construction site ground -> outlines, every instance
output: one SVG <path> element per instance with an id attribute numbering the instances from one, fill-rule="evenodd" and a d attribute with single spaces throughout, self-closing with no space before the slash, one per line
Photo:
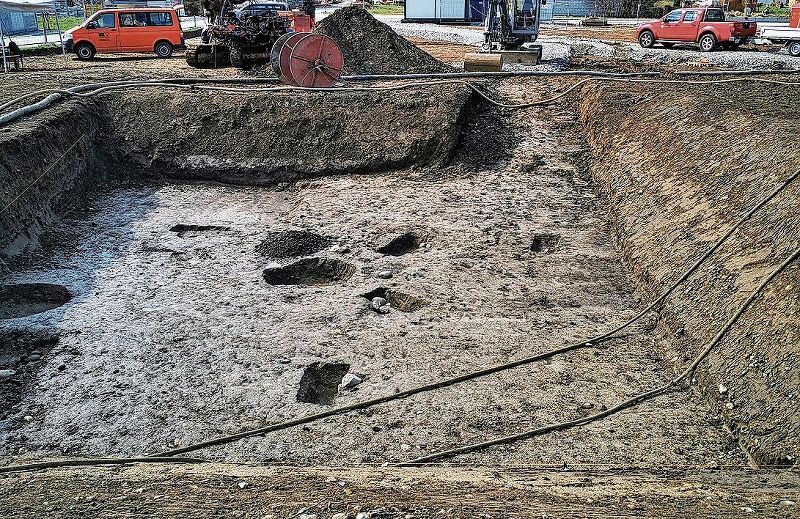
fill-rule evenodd
<path id="1" fill-rule="evenodd" d="M 345 405 L 542 352 L 614 328 L 641 308 L 645 295 L 620 251 L 608 202 L 590 175 L 591 150 L 579 126 L 579 98 L 569 96 L 549 106 L 510 112 L 477 102 L 469 110 L 452 157 L 443 168 L 415 167 L 317 178 L 265 187 L 130 178 L 96 186 L 43 235 L 37 252 L 11 263 L 3 282 L 59 282 L 78 295 L 61 309 L 2 322 L 3 331 L 44 330 L 59 337 L 57 347 L 41 352 L 24 387 L 4 396 L 13 404 L 0 415 L 0 449 L 3 465 L 42 459 L 141 456 L 321 410 L 322 405 L 298 401 L 298 384 L 307 369 L 319 363 L 344 364 L 364 382 L 335 396 L 334 405 Z M 385 466 L 435 452 L 597 412 L 670 380 L 685 359 L 669 356 L 654 313 L 600 348 L 588 348 L 470 382 L 298 427 L 188 454 L 212 462 L 200 465 L 163 464 L 57 469 L 0 475 L 0 511 L 4 517 L 327 517 L 365 512 L 371 517 L 797 517 L 800 475 L 792 469 L 758 466 L 738 443 L 717 410 L 694 390 L 684 388 L 590 425 L 457 457 L 450 464 L 410 468 Z M 132 54 L 84 62 L 53 56 L 26 59 L 26 71 L 0 77 L 0 103 L 30 91 L 96 81 L 179 76 L 236 77 L 253 72 L 189 69 L 180 55 L 166 61 Z M 313 257 L 338 260 L 353 268 L 351 277 L 327 285 L 266 285 L 263 270 L 291 262 L 265 255 L 259 247 L 275 231 L 311 231 L 329 240 Z M 501 99 L 520 102 L 550 97 L 577 82 L 568 78 L 481 80 L 482 87 Z M 667 70 L 665 64 L 635 64 L 609 56 L 575 56 L 567 67 L 622 71 Z M 410 36 L 409 40 L 445 63 L 457 63 L 469 45 Z M 376 313 L 365 295 L 389 289 L 409 296 L 415 305 Z M 569 36 L 630 41 L 630 29 L 571 29 Z M 417 237 L 419 247 L 398 256 L 375 251 L 405 232 Z M 721 87 L 699 85 L 693 92 L 714 97 Z M 645 98 L 653 92 L 637 85 L 629 95 Z M 753 95 L 764 103 L 773 93 L 760 90 Z"/>

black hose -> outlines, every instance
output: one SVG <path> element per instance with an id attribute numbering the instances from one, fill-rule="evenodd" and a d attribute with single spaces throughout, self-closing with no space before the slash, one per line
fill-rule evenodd
<path id="1" fill-rule="evenodd" d="M 138 457 L 136 458 L 95 458 L 62 460 L 58 460 L 16 465 L 4 466 L 0 467 L 0 473 L 8 473 L 51 468 L 86 466 L 119 465 L 138 463 L 206 463 L 207 460 L 192 458 L 162 457 Z"/>
<path id="2" fill-rule="evenodd" d="M 646 392 L 639 394 L 601 412 L 574 420 L 552 424 L 512 435 L 438 452 L 396 465 L 403 467 L 422 465 L 460 455 L 485 449 L 492 446 L 507 444 L 552 432 L 562 431 L 577 427 L 584 426 L 671 391 L 694 373 L 698 366 L 724 337 L 765 287 L 777 276 L 800 256 L 800 247 L 766 277 L 756 288 L 741 307 L 737 311 L 719 330 L 715 336 L 695 359 L 681 374 L 662 386 Z"/>
<path id="3" fill-rule="evenodd" d="M 781 192 L 793 181 L 800 176 L 799 169 L 768 195 L 752 208 L 721 237 L 685 272 L 660 296 L 629 320 L 610 331 L 590 339 L 572 344 L 532 356 L 445 380 L 428 384 L 393 394 L 338 408 L 266 426 L 208 440 L 187 446 L 158 453 L 156 456 L 170 456 L 228 443 L 241 439 L 265 434 L 312 422 L 317 420 L 358 410 L 395 400 L 407 398 L 413 395 L 450 386 L 525 365 L 585 347 L 592 347 L 631 325 L 663 301 L 732 235 L 735 231 L 757 211 Z"/>

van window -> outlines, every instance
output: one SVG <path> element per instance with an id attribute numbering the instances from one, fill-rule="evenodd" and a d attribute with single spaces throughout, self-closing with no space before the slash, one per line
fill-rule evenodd
<path id="1" fill-rule="evenodd" d="M 692 22 L 696 20 L 696 15 L 697 15 L 696 11 L 687 11 L 684 16 L 683 21 L 686 22 Z"/>
<path id="2" fill-rule="evenodd" d="M 149 25 L 158 26 L 171 26 L 173 23 L 171 14 L 167 12 L 150 12 L 149 15 Z"/>
<path id="3" fill-rule="evenodd" d="M 119 13 L 121 27 L 143 27 L 148 26 L 147 13 L 135 13 Z"/>
<path id="4" fill-rule="evenodd" d="M 675 10 L 673 11 L 672 11 L 665 17 L 664 21 L 667 22 L 676 22 L 680 20 L 682 12 L 681 10 Z"/>
<path id="5" fill-rule="evenodd" d="M 94 24 L 95 28 L 111 28 L 115 27 L 114 13 L 109 13 L 107 14 L 103 14 L 92 20 L 89 22 Z"/>
<path id="6" fill-rule="evenodd" d="M 723 9 L 708 9 L 705 14 L 704 21 L 711 22 L 725 22 L 725 15 Z"/>

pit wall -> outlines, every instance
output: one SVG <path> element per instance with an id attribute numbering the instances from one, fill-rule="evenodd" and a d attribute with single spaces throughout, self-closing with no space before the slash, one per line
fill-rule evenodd
<path id="1" fill-rule="evenodd" d="M 579 106 L 581 123 L 592 153 L 591 174 L 607 198 L 619 245 L 645 299 L 657 297 L 738 220 L 800 167 L 798 129 L 788 93 L 759 95 L 758 87 L 738 103 L 727 86 L 698 93 L 625 93 L 622 87 L 608 86 L 585 91 Z M 793 466 L 800 454 L 800 268 L 796 264 L 775 279 L 698 369 L 696 386 L 757 465 Z M 739 308 L 755 287 L 800 245 L 800 179 L 795 182 L 742 226 L 662 307 L 658 330 L 665 352 L 677 372 L 685 368 L 730 316 Z"/>
<path id="2" fill-rule="evenodd" d="M 459 132 L 471 94 L 467 87 L 446 86 L 387 91 L 344 91 L 337 93 L 299 93 L 295 91 L 248 96 L 214 93 L 148 92 L 147 97 L 135 92 L 127 92 L 114 98 L 112 114 L 113 125 L 125 140 L 119 159 L 143 170 L 177 179 L 210 180 L 250 185 L 267 185 L 315 176 L 381 171 L 412 166 L 442 165 L 449 160 L 458 142 Z"/>
<path id="3" fill-rule="evenodd" d="M 37 243 L 41 232 L 56 218 L 56 214 L 70 210 L 83 193 L 105 177 L 107 161 L 101 143 L 107 138 L 105 108 L 97 102 L 71 101 L 49 111 L 35 120 L 29 119 L 0 131 L 0 207 L 4 208 L 0 216 L 0 273 L 5 269 L 6 262 L 26 248 Z"/>
<path id="4" fill-rule="evenodd" d="M 86 101 L 68 101 L 4 128 L 0 135 L 0 204 L 4 207 L 22 192 L 22 196 L 0 215 L 0 268 L 35 242 L 60 211 L 69 210 L 75 199 L 107 177 L 165 178 L 169 180 L 208 180 L 241 185 L 273 185 L 302 178 L 349 173 L 364 173 L 409 167 L 440 166 L 448 162 L 458 143 L 460 131 L 471 97 L 471 89 L 461 86 L 446 85 L 436 87 L 381 91 L 300 92 L 252 94 L 199 93 L 182 91 L 127 90 Z"/>

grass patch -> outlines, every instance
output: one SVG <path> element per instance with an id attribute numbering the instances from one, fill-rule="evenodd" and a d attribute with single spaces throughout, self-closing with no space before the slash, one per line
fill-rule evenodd
<path id="1" fill-rule="evenodd" d="M 83 18 L 77 17 L 59 17 L 57 26 L 55 17 L 48 15 L 46 21 L 47 22 L 46 26 L 48 31 L 55 31 L 59 30 L 64 31 L 80 25 L 84 21 Z M 44 30 L 45 26 L 43 23 L 43 18 L 41 17 L 37 17 L 38 27 L 39 31 Z"/>
<path id="2" fill-rule="evenodd" d="M 401 5 L 387 4 L 385 5 L 376 5 L 368 9 L 369 12 L 374 15 L 400 15 L 404 14 L 404 7 Z"/>

